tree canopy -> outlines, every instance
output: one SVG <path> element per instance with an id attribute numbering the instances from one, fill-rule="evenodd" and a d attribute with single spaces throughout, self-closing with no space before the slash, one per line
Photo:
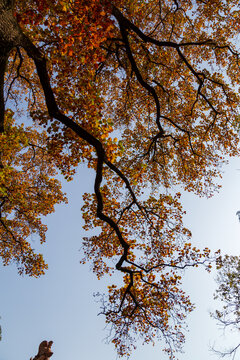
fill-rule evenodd
<path id="1" fill-rule="evenodd" d="M 220 300 L 223 305 L 220 310 L 216 310 L 212 315 L 218 322 L 221 327 L 225 330 L 235 331 L 239 332 L 240 320 L 240 260 L 239 256 L 232 256 L 226 255 L 222 260 L 222 265 L 218 272 L 217 282 L 218 288 L 215 294 L 215 299 Z M 212 348 L 216 353 L 222 357 L 228 356 L 234 359 L 240 347 L 239 341 L 238 343 L 229 348 Z"/>
<path id="2" fill-rule="evenodd" d="M 208 248 L 201 251 L 190 243 L 191 233 L 184 226 L 182 220 L 184 213 L 181 205 L 179 188 L 204 196 L 211 196 L 218 188 L 217 181 L 225 156 L 239 156 L 238 140 L 240 67 L 237 40 L 240 22 L 238 2 L 230 0 L 162 0 L 118 0 L 114 1 L 56 0 L 0 0 L 0 254 L 5 265 L 16 261 L 19 271 L 36 277 L 42 275 L 47 267 L 41 254 L 36 254 L 31 244 L 31 236 L 38 236 L 41 242 L 45 241 L 46 227 L 43 223 L 43 216 L 53 212 L 56 204 L 67 201 L 57 174 L 61 173 L 68 182 L 72 179 L 80 163 L 84 162 L 96 172 L 93 193 L 84 195 L 83 216 L 86 230 L 97 227 L 100 231 L 99 235 L 83 238 L 83 263 L 90 261 L 98 278 L 116 271 L 122 273 L 122 286 L 111 285 L 107 299 L 102 301 L 102 311 L 110 328 L 111 338 L 120 356 L 130 354 L 135 338 L 142 337 L 144 342 L 154 342 L 155 338 L 165 339 L 166 349 L 172 359 L 174 350 L 180 350 L 184 339 L 182 324 L 187 314 L 193 310 L 193 305 L 181 287 L 181 276 L 184 269 L 202 264 L 209 270 L 213 259 L 218 259 L 219 253 L 211 255 Z"/>

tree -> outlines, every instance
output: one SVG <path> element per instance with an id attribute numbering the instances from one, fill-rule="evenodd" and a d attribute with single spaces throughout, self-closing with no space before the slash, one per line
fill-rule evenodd
<path id="1" fill-rule="evenodd" d="M 211 196 L 218 188 L 214 178 L 220 175 L 225 155 L 234 156 L 238 154 L 239 59 L 235 40 L 239 31 L 239 13 L 237 1 L 203 0 L 192 1 L 120 0 L 113 1 L 45 0 L 0 0 L 0 85 L 1 197 L 0 210 L 1 254 L 4 264 L 15 261 L 20 272 L 35 276 L 43 274 L 47 267 L 41 255 L 35 254 L 29 241 L 30 235 L 37 234 L 44 243 L 46 227 L 42 223 L 42 216 L 54 211 L 54 205 L 67 200 L 55 175 L 60 171 L 68 181 L 73 177 L 77 167 L 83 161 L 96 171 L 94 193 L 84 195 L 83 217 L 86 223 L 85 228 L 99 227 L 101 234 L 83 239 L 84 258 L 81 262 L 92 261 L 94 271 L 99 278 L 116 270 L 123 274 L 123 286 L 110 285 L 108 299 L 103 298 L 102 310 L 110 327 L 111 338 L 120 355 L 129 354 L 136 337 L 141 336 L 146 343 L 160 337 L 166 341 L 166 350 L 172 359 L 174 349 L 179 350 L 184 340 L 182 324 L 186 316 L 193 308 L 193 304 L 181 288 L 181 274 L 184 269 L 202 264 L 209 270 L 211 260 L 218 258 L 218 254 L 210 255 L 209 249 L 199 250 L 190 244 L 191 233 L 182 224 L 183 211 L 180 201 L 180 193 L 174 190 L 174 185 L 181 185 L 183 189 L 200 195 Z M 22 112 L 28 115 L 29 126 L 18 120 Z"/>
<path id="2" fill-rule="evenodd" d="M 230 330 L 239 332 L 240 326 L 240 258 L 237 256 L 231 256 L 227 255 L 223 258 L 221 267 L 219 270 L 217 280 L 218 288 L 215 295 L 215 299 L 219 300 L 224 304 L 220 310 L 216 310 L 212 315 L 224 329 L 228 329 Z M 240 347 L 240 343 L 228 349 L 213 349 L 219 356 L 223 357 L 228 356 L 234 359 L 236 354 Z"/>

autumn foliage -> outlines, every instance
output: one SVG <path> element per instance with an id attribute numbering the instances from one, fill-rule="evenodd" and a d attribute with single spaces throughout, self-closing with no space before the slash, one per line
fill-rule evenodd
<path id="1" fill-rule="evenodd" d="M 240 69 L 236 41 L 239 31 L 239 18 L 238 2 L 225 0 L 193 1 L 120 0 L 110 1 L 21 0 L 15 1 L 0 0 L 0 84 L 1 88 L 0 127 L 0 253 L 4 264 L 15 261 L 20 272 L 38 277 L 47 267 L 41 255 L 35 254 L 29 239 L 35 234 L 44 243 L 46 228 L 41 218 L 53 211 L 56 204 L 66 200 L 56 175 L 61 173 L 66 180 L 71 180 L 79 164 L 84 162 L 96 172 L 93 194 L 84 194 L 83 216 L 86 230 L 98 227 L 101 233 L 83 239 L 83 263 L 90 261 L 98 278 L 117 270 L 123 275 L 122 286 L 110 285 L 108 299 L 102 302 L 102 310 L 110 329 L 110 336 L 120 355 L 128 355 L 139 336 L 146 342 L 153 342 L 158 338 L 165 339 L 168 355 L 173 358 L 174 350 L 180 350 L 184 339 L 182 324 L 187 314 L 193 310 L 193 304 L 181 288 L 181 277 L 184 269 L 202 264 L 209 270 L 213 259 L 218 258 L 218 254 L 210 255 L 209 249 L 199 250 L 190 243 L 191 233 L 184 226 L 182 220 L 184 212 L 181 206 L 179 188 L 204 196 L 211 196 L 218 188 L 216 179 L 220 174 L 225 155 L 238 156 L 238 116 Z"/>

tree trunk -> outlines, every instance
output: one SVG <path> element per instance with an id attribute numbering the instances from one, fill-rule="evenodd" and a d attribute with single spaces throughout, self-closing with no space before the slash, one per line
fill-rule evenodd
<path id="1" fill-rule="evenodd" d="M 4 98 L 4 77 L 6 69 L 8 59 L 10 51 L 15 47 L 20 45 L 23 35 L 21 30 L 13 14 L 14 0 L 0 0 L 0 133 L 4 131 L 4 113 L 5 109 Z"/>

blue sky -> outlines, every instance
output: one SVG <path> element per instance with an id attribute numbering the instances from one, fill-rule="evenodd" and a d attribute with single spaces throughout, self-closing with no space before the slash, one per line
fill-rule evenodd
<path id="1" fill-rule="evenodd" d="M 105 279 L 98 281 L 91 271 L 89 265 L 80 265 L 81 253 L 81 240 L 84 235 L 82 228 L 83 223 L 81 218 L 82 194 L 86 191 L 92 191 L 93 185 L 93 174 L 83 166 L 74 181 L 64 184 L 64 190 L 68 193 L 69 204 L 57 206 L 56 212 L 47 218 L 48 231 L 46 244 L 41 246 L 33 239 L 35 248 L 40 250 L 44 255 L 49 265 L 49 269 L 46 275 L 38 280 L 19 276 L 14 265 L 6 267 L 0 266 L 0 310 L 3 339 L 0 343 L 0 360 L 27 360 L 36 354 L 39 343 L 43 340 L 53 340 L 53 360 L 90 360 L 97 359 L 112 360 L 116 359 L 116 352 L 111 344 L 106 344 L 104 340 L 106 336 L 104 318 L 97 315 L 99 311 L 99 305 L 94 301 L 93 292 L 106 292 L 106 286 L 115 279 Z M 183 202 L 186 212 L 185 223 L 191 230 L 193 234 L 192 242 L 197 246 L 202 248 L 208 246 L 214 250 L 221 248 L 223 253 L 240 254 L 240 224 L 235 214 L 240 208 L 240 170 L 240 159 L 235 159 L 226 167 L 222 183 L 223 187 L 217 195 L 210 199 L 200 199 L 188 193 L 183 195 Z M 185 353 L 179 355 L 179 360 L 206 360 L 215 358 L 208 352 L 208 348 L 216 339 L 221 344 L 228 344 L 228 339 L 223 337 L 214 320 L 210 320 L 209 313 L 216 305 L 212 298 L 215 285 L 214 280 L 214 273 L 209 274 L 200 269 L 193 269 L 185 274 L 184 287 L 191 295 L 192 301 L 196 303 L 196 311 L 188 318 L 189 330 L 186 336 Z M 152 360 L 167 359 L 161 351 L 162 344 L 143 346 L 139 343 L 137 349 L 129 359 L 145 360 L 147 355 Z"/>

